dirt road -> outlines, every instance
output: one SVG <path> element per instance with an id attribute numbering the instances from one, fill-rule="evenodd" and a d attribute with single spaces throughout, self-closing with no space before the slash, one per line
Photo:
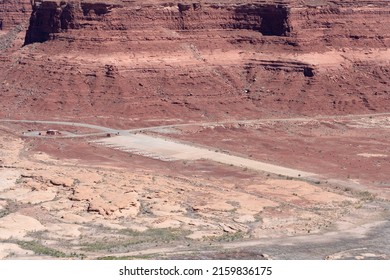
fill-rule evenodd
<path id="1" fill-rule="evenodd" d="M 316 116 L 318 117 L 303 117 L 281 118 L 267 118 L 247 120 L 233 120 L 210 122 L 197 122 L 162 125 L 138 128 L 128 129 L 118 129 L 97 125 L 76 122 L 60 121 L 32 120 L 22 120 L 0 119 L 0 122 L 9 123 L 20 123 L 43 124 L 61 125 L 75 127 L 82 127 L 96 130 L 102 133 L 111 133 L 115 134 L 132 133 L 136 132 L 149 131 L 161 129 L 173 128 L 197 125 L 200 126 L 213 126 L 218 125 L 233 124 L 237 123 L 242 124 L 254 124 L 258 123 L 271 122 L 284 121 L 289 122 L 318 120 L 325 119 L 323 120 L 332 119 L 350 119 L 367 117 L 388 116 L 390 115 L 390 111 L 389 113 L 376 113 L 370 114 L 348 115 Z M 86 134 L 80 134 L 69 136 L 65 136 L 62 138 L 69 137 L 67 138 L 80 137 L 87 137 L 91 135 L 97 135 L 92 133 Z M 30 134 L 31 137 L 38 137 L 34 134 Z M 25 134 L 24 136 L 29 136 L 29 134 Z"/>

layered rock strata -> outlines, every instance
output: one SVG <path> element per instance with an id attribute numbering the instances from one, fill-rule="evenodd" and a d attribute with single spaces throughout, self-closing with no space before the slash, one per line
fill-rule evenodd
<path id="1" fill-rule="evenodd" d="M 10 117 L 43 115 L 48 116 L 55 114 L 67 118 L 89 118 L 95 122 L 98 115 L 127 119 L 149 119 L 164 120 L 246 118 L 275 115 L 328 114 L 342 114 L 386 111 L 390 104 L 389 79 L 390 10 L 387 1 L 368 2 L 364 1 L 282 1 L 246 2 L 226 1 L 222 3 L 202 2 L 165 3 L 161 1 L 93 2 L 66 2 L 44 1 L 35 3 L 23 48 L 1 56 L 0 88 L 2 115 Z"/>
<path id="2" fill-rule="evenodd" d="M 0 0 L 0 31 L 5 31 L 10 30 L 14 28 L 19 25 L 26 23 L 29 19 L 31 14 L 32 8 L 30 0 Z"/>

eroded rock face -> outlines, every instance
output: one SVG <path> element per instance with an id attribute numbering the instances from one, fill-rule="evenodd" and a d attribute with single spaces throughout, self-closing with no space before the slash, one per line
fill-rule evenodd
<path id="1" fill-rule="evenodd" d="M 26 34 L 25 45 L 37 42 L 44 42 L 51 39 L 54 39 L 56 33 L 64 32 L 70 29 L 77 29 L 83 27 L 78 22 L 78 18 L 83 18 L 86 20 L 92 20 L 96 17 L 102 16 L 110 12 L 112 5 L 103 3 L 85 3 L 67 2 L 45 1 L 43 2 L 36 2 L 33 7 L 33 11 L 30 20 L 29 28 Z"/>
<path id="2" fill-rule="evenodd" d="M 79 118 L 100 115 L 129 118 L 184 119 L 197 120 L 232 117 L 257 118 L 286 112 L 296 114 L 345 114 L 387 110 L 390 102 L 388 97 L 390 29 L 390 8 L 385 1 L 300 1 L 266 2 L 228 1 L 221 3 L 188 1 L 170 2 L 151 0 L 146 2 L 139 1 L 115 3 L 70 1 L 66 2 L 45 1 L 36 3 L 25 39 L 25 47 L 18 52 L 1 56 L 0 87 L 4 102 L 0 103 L 0 115 L 11 117 L 18 113 L 28 116 L 62 114 Z"/>
<path id="3" fill-rule="evenodd" d="M 314 6 L 296 7 L 292 9 L 294 30 L 300 41 L 300 46 L 306 46 L 310 45 L 312 48 L 327 47 L 389 47 L 390 43 L 389 33 L 390 29 L 389 21 L 390 7 L 387 1 L 333 1 L 336 3 L 322 6 Z"/>
<path id="4" fill-rule="evenodd" d="M 223 5 L 219 4 L 209 5 L 202 5 L 197 3 L 189 4 L 182 4 L 178 3 L 179 19 L 179 29 L 186 30 L 213 29 L 240 29 L 257 31 L 264 35 L 275 36 L 279 36 L 288 35 L 291 28 L 289 24 L 289 8 L 284 5 L 260 4 L 249 4 Z M 178 16 L 172 13 L 173 19 Z"/>
<path id="5" fill-rule="evenodd" d="M 31 13 L 31 7 L 30 0 L 0 0 L 0 30 L 7 31 L 12 29 L 19 25 L 23 24 L 29 20 Z"/>
<path id="6" fill-rule="evenodd" d="M 279 5 L 242 5 L 244 6 L 239 6 L 234 9 L 234 17 L 235 21 L 232 26 L 233 28 L 255 30 L 266 36 L 285 36 L 290 34 L 291 28 L 289 20 L 290 18 L 290 12 L 288 7 Z"/>
<path id="7" fill-rule="evenodd" d="M 44 1 L 35 3 L 30 22 L 30 27 L 26 37 L 26 44 L 45 41 L 54 38 L 56 33 L 60 33 L 69 29 L 100 30 L 112 31 L 125 30 L 132 33 L 136 30 L 146 30 L 150 28 L 161 27 L 176 31 L 192 31 L 229 29 L 248 30 L 256 31 L 265 36 L 289 36 L 295 38 L 285 41 L 290 44 L 302 46 L 344 46 L 349 44 L 363 46 L 370 40 L 371 45 L 375 40 L 378 46 L 389 46 L 389 8 L 386 1 L 372 3 L 365 7 L 361 1 L 352 2 L 342 1 L 330 4 L 325 1 L 326 5 L 316 6 L 300 6 L 293 3 L 276 4 L 255 3 L 248 4 L 244 2 L 220 4 L 182 3 L 164 3 L 158 2 L 154 5 L 143 5 L 139 3 L 115 4 L 101 2 L 89 3 L 71 1 L 69 2 Z"/>
<path id="8" fill-rule="evenodd" d="M 36 42 L 43 42 L 48 40 L 51 33 L 55 33 L 60 31 L 61 25 L 60 17 L 61 15 L 61 9 L 57 8 L 58 7 L 56 2 L 42 2 L 39 6 L 35 6 L 32 15 L 30 19 L 30 24 L 26 36 L 25 44 Z"/>
<path id="9" fill-rule="evenodd" d="M 82 29 L 127 30 L 142 29 L 151 25 L 156 26 L 162 26 L 174 30 L 185 30 L 192 31 L 208 29 L 240 29 L 257 31 L 266 36 L 283 36 L 288 35 L 291 29 L 289 22 L 289 8 L 284 5 L 256 4 L 221 5 L 202 5 L 198 3 L 188 4 L 177 4 L 167 3 L 145 8 L 136 6 L 124 6 L 116 4 L 96 3 L 44 1 L 35 3 L 30 21 L 30 26 L 26 36 L 25 44 L 30 44 L 36 42 L 43 42 L 54 38 L 56 33 L 64 32 L 69 29 Z M 118 12 L 109 15 L 114 8 Z M 121 22 L 118 25 L 112 22 Z"/>

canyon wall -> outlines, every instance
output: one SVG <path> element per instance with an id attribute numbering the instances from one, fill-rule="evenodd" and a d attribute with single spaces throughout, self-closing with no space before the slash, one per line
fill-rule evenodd
<path id="1" fill-rule="evenodd" d="M 14 28 L 19 25 L 26 23 L 29 19 L 31 14 L 32 8 L 30 0 L 0 0 L 0 30 L 10 30 Z"/>
<path id="2" fill-rule="evenodd" d="M 69 39 L 66 34 L 55 36 L 70 30 L 80 29 L 93 32 L 97 30 L 114 31 L 127 31 L 131 33 L 147 31 L 156 33 L 156 27 L 164 28 L 175 31 L 190 31 L 188 32 L 223 30 L 250 30 L 258 32 L 266 36 L 286 36 L 290 33 L 289 16 L 289 9 L 286 5 L 254 4 L 223 5 L 215 4 L 204 5 L 199 3 L 185 4 L 180 3 L 176 4 L 170 3 L 151 6 L 140 6 L 104 3 L 56 2 L 45 1 L 41 4 L 35 6 L 30 22 L 30 26 L 26 38 L 26 44 L 46 41 L 55 37 L 60 38 L 64 36 Z M 72 38 L 77 41 L 78 36 Z"/>
<path id="3" fill-rule="evenodd" d="M 0 53 L 1 66 L 0 81 L 1 115 L 9 117 L 57 116 L 63 118 L 89 118 L 93 122 L 99 122 L 99 117 L 146 120 L 151 118 L 159 121 L 193 119 L 257 118 L 263 116 L 361 113 L 386 111 L 389 106 L 390 40 L 390 7 L 387 1 L 266 1 L 260 2 L 236 1 L 171 3 L 150 0 L 146 2 L 136 1 L 105 2 L 53 1 L 36 2 L 24 38 L 24 47 Z"/>
<path id="4" fill-rule="evenodd" d="M 30 27 L 26 37 L 26 44 L 45 41 L 71 29 L 79 29 L 92 31 L 101 30 L 116 32 L 121 31 L 118 37 L 123 36 L 123 30 L 132 33 L 139 31 L 155 31 L 157 26 L 175 31 L 185 31 L 190 32 L 228 30 L 250 30 L 258 32 L 265 36 L 286 36 L 291 37 L 290 42 L 298 46 L 340 47 L 348 45 L 357 46 L 364 46 L 368 44 L 383 47 L 388 46 L 390 42 L 390 7 L 388 1 L 371 2 L 365 6 L 362 1 L 349 2 L 345 1 L 333 1 L 332 5 L 316 6 L 293 6 L 287 3 L 267 4 L 263 3 L 223 4 L 205 4 L 199 3 L 181 4 L 167 3 L 152 5 L 142 5 L 119 3 L 115 4 L 109 3 L 57 2 L 45 1 L 35 6 L 30 22 Z M 75 40 L 82 38 L 76 36 L 68 36 L 63 34 L 56 37 Z"/>
<path id="5" fill-rule="evenodd" d="M 334 5 L 319 7 L 297 7 L 292 10 L 294 15 L 293 24 L 296 28 L 296 35 L 300 42 L 300 45 L 306 46 L 333 47 L 389 47 L 390 43 L 390 5 L 389 1 L 338 1 L 340 5 Z"/>

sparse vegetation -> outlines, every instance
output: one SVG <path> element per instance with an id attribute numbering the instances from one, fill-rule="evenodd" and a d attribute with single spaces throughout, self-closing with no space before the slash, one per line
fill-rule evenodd
<path id="1" fill-rule="evenodd" d="M 143 232 L 140 232 L 128 229 L 118 231 L 117 238 L 113 239 L 100 240 L 95 242 L 81 244 L 83 251 L 97 251 L 118 252 L 126 250 L 130 247 L 139 244 L 150 243 L 168 243 L 185 240 L 187 235 L 190 234 L 190 231 L 186 231 L 179 229 L 165 228 L 160 229 L 150 229 Z"/>
<path id="2" fill-rule="evenodd" d="M 78 179 L 74 179 L 73 182 L 72 186 L 76 186 L 80 184 L 80 180 Z"/>
<path id="3" fill-rule="evenodd" d="M 0 218 L 7 216 L 9 213 L 9 211 L 7 210 L 1 210 L 0 213 Z"/>
<path id="4" fill-rule="evenodd" d="M 32 251 L 37 255 L 48 256 L 56 258 L 64 258 L 79 259 L 83 259 L 87 257 L 85 256 L 87 255 L 74 252 L 70 253 L 66 253 L 56 249 L 43 245 L 40 241 L 43 238 L 44 234 L 48 232 L 48 231 L 44 230 L 46 231 L 39 231 L 31 232 L 28 236 L 33 238 L 35 239 L 31 241 L 11 240 L 13 239 L 7 241 L 10 243 L 14 243 L 18 245 L 23 249 Z"/>
<path id="5" fill-rule="evenodd" d="M 373 201 L 375 199 L 375 195 L 367 191 L 362 191 L 357 193 L 358 198 L 362 200 L 363 201 L 370 202 L 368 201 Z"/>
<path id="6" fill-rule="evenodd" d="M 219 236 L 211 237 L 207 237 L 206 239 L 211 241 L 220 242 L 231 242 L 243 239 L 245 236 L 244 232 L 240 231 L 239 231 L 232 233 L 228 233 L 226 232 Z"/>
<path id="7" fill-rule="evenodd" d="M 129 260 L 146 259 L 155 259 L 156 257 L 156 255 L 146 254 L 145 255 L 129 256 L 107 256 L 96 258 L 99 260 Z"/>
<path id="8" fill-rule="evenodd" d="M 19 184 L 23 183 L 23 179 L 24 178 L 20 177 L 19 178 L 15 180 L 15 184 Z"/>
<path id="9" fill-rule="evenodd" d="M 33 251 L 35 254 L 40 255 L 44 255 L 53 257 L 58 258 L 62 258 L 69 257 L 64 253 L 55 249 L 50 248 L 43 245 L 35 241 L 17 241 L 16 244 L 20 246 L 23 249 Z"/>
<path id="10" fill-rule="evenodd" d="M 143 242 L 166 242 L 173 241 L 181 239 L 185 239 L 186 235 L 190 234 L 190 231 L 182 230 L 183 229 L 165 228 L 152 228 L 142 232 L 127 229 L 125 230 L 121 230 L 120 233 L 121 234 L 137 238 L 144 239 Z"/>

